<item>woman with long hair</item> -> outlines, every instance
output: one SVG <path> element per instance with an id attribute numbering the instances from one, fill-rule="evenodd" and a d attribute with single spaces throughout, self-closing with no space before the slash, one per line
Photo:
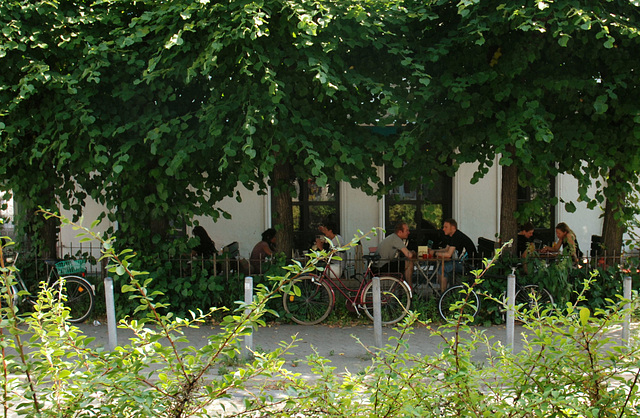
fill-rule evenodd
<path id="1" fill-rule="evenodd" d="M 542 253 L 562 251 L 564 253 L 570 255 L 574 263 L 578 263 L 581 252 L 578 245 L 577 239 L 575 234 L 567 224 L 563 222 L 557 224 L 555 228 L 557 240 L 552 246 L 546 246 L 540 250 Z"/>

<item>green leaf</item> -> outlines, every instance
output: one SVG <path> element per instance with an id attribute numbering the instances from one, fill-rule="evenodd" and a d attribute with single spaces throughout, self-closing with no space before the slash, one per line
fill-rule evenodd
<path id="1" fill-rule="evenodd" d="M 590 312 L 589 308 L 583 307 L 581 307 L 579 313 L 580 321 L 582 325 L 582 326 L 586 326 L 589 320 L 590 316 Z"/>
<path id="2" fill-rule="evenodd" d="M 575 213 L 577 209 L 575 205 L 572 201 L 570 201 L 565 203 L 565 210 L 569 213 Z"/>

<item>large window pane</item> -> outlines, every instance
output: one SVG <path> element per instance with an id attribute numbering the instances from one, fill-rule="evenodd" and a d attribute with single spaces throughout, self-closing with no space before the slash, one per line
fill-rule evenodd
<path id="1" fill-rule="evenodd" d="M 332 183 L 324 186 L 320 186 L 313 180 L 307 180 L 297 179 L 293 182 L 296 193 L 293 199 L 293 213 L 294 249 L 301 251 L 309 249 L 313 243 L 315 237 L 318 233 L 318 226 L 329 221 L 334 222 L 339 227 L 339 189 L 337 183 Z"/>
<path id="2" fill-rule="evenodd" d="M 451 178 L 443 175 L 436 178 L 431 182 L 426 181 L 418 187 L 413 189 L 404 184 L 393 189 L 386 197 L 386 224 L 387 234 L 391 233 L 393 228 L 397 222 L 406 222 L 412 232 L 410 236 L 409 248 L 416 249 L 420 245 L 425 245 L 429 241 L 433 241 L 434 245 L 438 245 L 442 238 L 441 230 L 444 219 L 451 217 L 452 197 L 451 184 Z"/>

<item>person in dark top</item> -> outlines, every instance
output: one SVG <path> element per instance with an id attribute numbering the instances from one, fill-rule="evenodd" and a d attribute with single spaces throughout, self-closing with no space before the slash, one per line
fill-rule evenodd
<path id="1" fill-rule="evenodd" d="M 192 256 L 199 256 L 205 258 L 209 258 L 218 253 L 213 240 L 209 236 L 205 229 L 199 225 L 193 228 L 193 236 L 199 239 L 199 244 L 192 249 Z"/>
<path id="2" fill-rule="evenodd" d="M 276 230 L 273 228 L 269 228 L 262 233 L 261 240 L 254 247 L 250 256 L 250 260 L 251 272 L 262 273 L 262 264 L 266 258 L 272 256 L 276 248 Z"/>
<path id="3" fill-rule="evenodd" d="M 522 258 L 525 258 L 528 254 L 528 250 L 530 245 L 533 241 L 534 226 L 530 221 L 521 226 L 520 230 L 517 236 L 517 255 Z"/>
<path id="4" fill-rule="evenodd" d="M 457 229 L 457 222 L 453 219 L 446 219 L 443 224 L 443 231 L 445 235 L 445 239 L 446 247 L 441 249 L 430 249 L 429 252 L 434 257 L 444 260 L 444 275 L 440 274 L 440 280 L 441 292 L 447 288 L 447 282 L 453 275 L 454 271 L 457 273 L 462 273 L 462 263 L 457 259 L 466 253 L 469 258 L 474 259 L 477 255 L 477 251 L 473 242 L 468 236 Z"/>

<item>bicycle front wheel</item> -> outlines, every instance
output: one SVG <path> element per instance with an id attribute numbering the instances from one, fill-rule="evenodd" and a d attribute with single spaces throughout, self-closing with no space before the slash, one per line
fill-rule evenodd
<path id="1" fill-rule="evenodd" d="M 411 295 L 409 290 L 403 282 L 393 277 L 380 277 L 380 282 L 381 316 L 383 325 L 391 325 L 396 323 L 403 319 L 408 312 L 411 302 Z M 363 290 L 362 295 L 362 305 L 366 314 L 370 319 L 374 320 L 373 291 L 373 281 L 370 281 Z"/>
<path id="2" fill-rule="evenodd" d="M 300 290 L 300 296 L 298 296 L 291 290 L 292 293 L 283 295 L 283 305 L 284 309 L 290 316 L 293 321 L 302 325 L 312 325 L 317 324 L 324 320 L 330 314 L 333 304 L 333 295 L 329 285 L 325 282 L 314 276 L 303 276 L 295 280 L 291 283 Z"/>
<path id="3" fill-rule="evenodd" d="M 524 320 L 528 313 L 533 314 L 538 317 L 548 309 L 553 308 L 554 304 L 554 300 L 551 294 L 547 290 L 536 285 L 527 285 L 520 289 L 515 295 L 515 305 L 522 307 L 516 311 L 516 318 L 521 321 Z"/>
<path id="4" fill-rule="evenodd" d="M 471 289 L 464 285 L 452 286 L 444 292 L 439 300 L 438 306 L 440 315 L 445 321 L 453 323 L 458 321 L 461 315 L 462 315 L 468 318 L 475 318 L 478 312 L 480 304 L 480 301 L 476 293 Z"/>
<path id="5" fill-rule="evenodd" d="M 71 311 L 67 320 L 73 323 L 80 323 L 87 319 L 91 313 L 94 307 L 95 300 L 93 289 L 89 282 L 82 278 L 77 276 L 65 276 L 60 278 L 65 282 L 62 288 L 66 301 L 64 304 Z M 53 286 L 53 289 L 60 289 L 60 283 L 56 282 Z"/>

